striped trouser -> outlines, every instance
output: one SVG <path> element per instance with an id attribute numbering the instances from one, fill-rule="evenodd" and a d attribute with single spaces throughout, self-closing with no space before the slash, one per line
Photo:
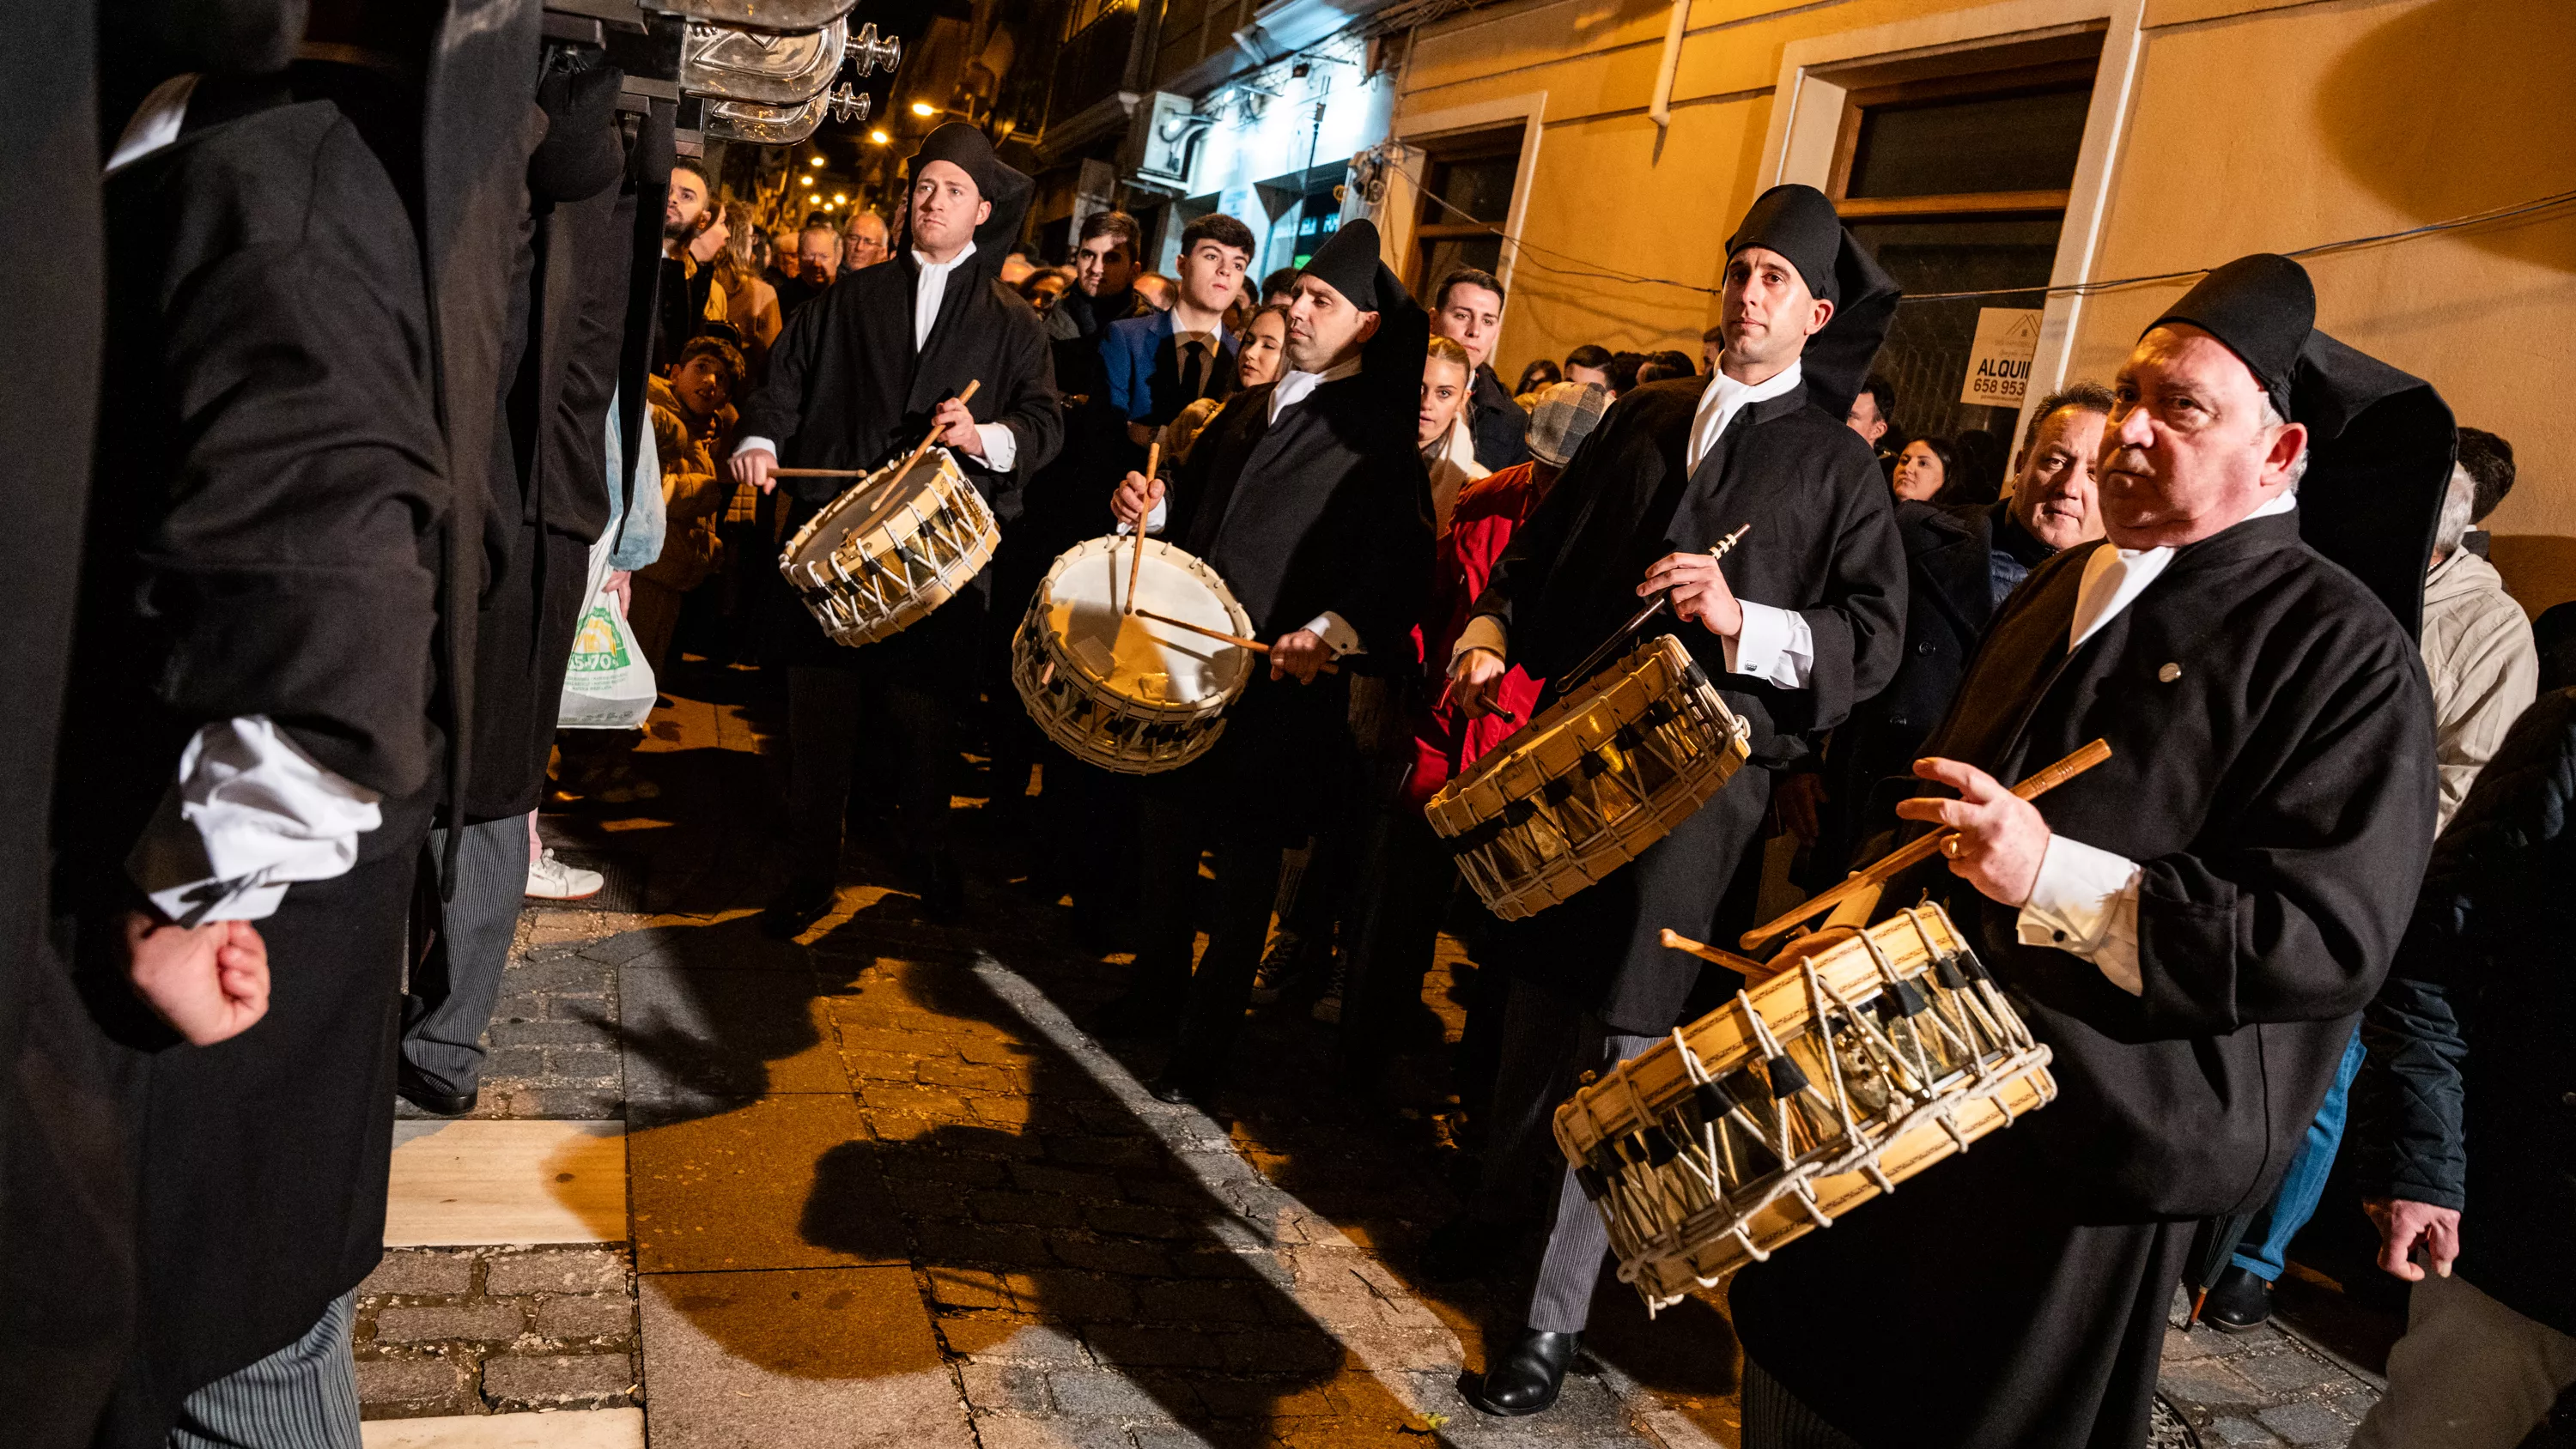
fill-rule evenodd
<path id="1" fill-rule="evenodd" d="M 189 1394 L 168 1440 L 170 1449 L 360 1449 L 360 1413 L 352 1351 L 354 1292 L 335 1299 L 312 1329 L 293 1344 Z"/>

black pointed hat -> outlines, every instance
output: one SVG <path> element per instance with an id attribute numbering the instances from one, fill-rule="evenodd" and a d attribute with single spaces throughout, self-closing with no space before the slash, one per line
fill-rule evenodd
<path id="1" fill-rule="evenodd" d="M 1359 310 L 1386 313 L 1390 308 L 1410 305 L 1409 293 L 1383 261 L 1379 230 L 1365 218 L 1344 223 L 1312 256 L 1302 272 L 1330 285 Z"/>
<path id="2" fill-rule="evenodd" d="M 2306 425 L 2310 460 L 2299 487 L 2301 535 L 2310 546 L 2356 575 L 2382 599 L 2411 634 L 2419 630 L 2423 584 L 2441 504 L 2447 491 L 2456 445 L 2453 415 L 2431 384 L 2356 350 L 2315 327 L 2315 286 L 2302 266 L 2288 257 L 2254 253 L 2213 270 L 2149 327 L 2185 324 L 2210 334 L 2244 362 L 2284 419 Z"/>
<path id="3" fill-rule="evenodd" d="M 1824 329 L 1808 340 L 1800 361 L 1810 399 L 1837 418 L 1845 415 L 1862 387 L 1893 320 L 1902 289 L 1845 228 L 1829 200 L 1815 187 L 1792 183 L 1775 186 L 1757 199 L 1725 246 L 1729 257 L 1752 245 L 1776 251 L 1795 267 L 1814 295 L 1835 304 L 1836 311 Z"/>

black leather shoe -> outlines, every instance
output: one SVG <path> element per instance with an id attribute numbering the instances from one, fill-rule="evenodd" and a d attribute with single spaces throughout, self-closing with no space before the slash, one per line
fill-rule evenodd
<path id="1" fill-rule="evenodd" d="M 1580 1343 L 1580 1334 L 1524 1330 L 1516 1342 L 1492 1363 L 1476 1385 L 1464 1393 L 1469 1403 L 1486 1414 L 1510 1417 L 1524 1416 L 1542 1412 L 1557 1402 L 1566 1372 Z"/>
<path id="2" fill-rule="evenodd" d="M 1435 1230 L 1425 1243 L 1419 1259 L 1424 1276 L 1431 1282 L 1448 1283 L 1478 1277 L 1495 1267 L 1510 1244 L 1511 1233 L 1493 1224 L 1462 1216 Z"/>
<path id="3" fill-rule="evenodd" d="M 397 1094 L 422 1112 L 441 1117 L 459 1117 L 471 1113 L 479 1101 L 479 1087 L 460 1094 L 445 1093 L 438 1090 L 406 1061 L 398 1065 Z"/>
<path id="4" fill-rule="evenodd" d="M 2201 1306 L 2200 1319 L 2225 1332 L 2242 1333 L 2261 1327 L 2271 1316 L 2271 1285 L 2252 1272 L 2240 1266 L 2231 1265 L 2212 1288 Z"/>
<path id="5" fill-rule="evenodd" d="M 787 940 L 801 934 L 830 910 L 835 900 L 835 892 L 830 882 L 793 882 L 765 907 L 759 918 L 759 927 L 763 935 L 775 940 Z"/>

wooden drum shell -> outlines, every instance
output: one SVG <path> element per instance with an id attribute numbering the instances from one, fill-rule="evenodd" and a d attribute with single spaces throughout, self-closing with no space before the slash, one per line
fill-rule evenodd
<path id="1" fill-rule="evenodd" d="M 883 497 L 883 484 L 899 463 L 862 480 L 806 521 L 790 539 L 780 557 L 780 572 L 832 641 L 853 648 L 889 637 L 920 621 L 970 584 L 990 560 L 1001 535 L 992 510 L 945 449 L 935 449 L 905 477 L 900 495 Z M 836 530 L 846 530 L 825 553 L 808 552 Z M 847 516 L 864 504 L 874 516 L 854 520 Z"/>

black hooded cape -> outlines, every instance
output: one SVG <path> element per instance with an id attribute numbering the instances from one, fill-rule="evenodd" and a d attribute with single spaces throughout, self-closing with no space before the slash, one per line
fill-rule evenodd
<path id="1" fill-rule="evenodd" d="M 1768 802 L 1769 766 L 1793 762 L 1894 675 L 1904 631 L 1906 565 L 1886 484 L 1865 444 L 1841 422 L 1849 403 L 1820 402 L 1814 382 L 1742 408 L 1694 471 L 1684 467 L 1694 415 L 1710 378 L 1658 380 L 1621 397 L 1572 459 L 1558 484 L 1514 538 L 1474 608 L 1505 626 L 1510 659 L 1560 692 L 1580 682 L 1562 676 L 1639 609 L 1635 588 L 1653 562 L 1674 551 L 1702 552 L 1747 523 L 1752 529 L 1721 565 L 1737 597 L 1800 613 L 1815 641 L 1807 687 L 1783 690 L 1728 670 L 1723 640 L 1704 627 L 1660 618 L 1647 629 L 1680 637 L 1737 713 L 1750 723 L 1755 764 L 1639 859 L 1571 898 L 1500 931 L 1498 959 L 1631 1034 L 1669 1030 L 1701 976 L 1699 959 L 1660 945 L 1662 928 L 1706 938 Z M 1874 353 L 1885 316 L 1857 306 L 1840 312 L 1809 344 L 1809 353 L 1839 361 Z M 1733 243 L 1816 249 L 1761 225 L 1774 202 L 1766 195 Z"/>
<path id="2" fill-rule="evenodd" d="M 937 319 L 924 346 L 914 347 L 915 261 L 909 219 L 890 262 L 847 274 L 789 318 L 770 355 L 768 378 L 742 411 L 740 435 L 772 438 L 783 466 L 870 469 L 918 446 L 939 403 L 979 381 L 968 407 L 977 421 L 1000 423 L 1013 433 L 1018 451 L 1007 474 L 960 452 L 959 467 L 990 502 L 1004 498 L 1015 478 L 1043 468 L 1059 447 L 1062 431 L 1049 346 L 1037 313 L 997 278 L 1004 252 L 1018 237 L 1033 188 L 1029 179 L 996 160 L 981 133 L 961 122 L 934 130 L 912 162 L 914 173 L 932 160 L 951 160 L 973 176 L 993 211 L 975 233 L 973 253 L 948 275 Z M 804 609 L 778 590 L 790 664 L 846 665 L 869 651 L 920 650 L 901 635 L 857 651 L 832 643 Z M 847 487 L 849 479 L 780 480 L 793 501 L 786 525 L 789 533 Z M 934 614 L 981 615 L 987 576 L 979 575 L 972 588 Z"/>
<path id="3" fill-rule="evenodd" d="M 2429 689 L 2414 643 L 2374 590 L 2312 544 L 2319 526 L 2304 516 L 2274 514 L 2180 547 L 2154 583 L 2070 655 L 2068 634 L 2091 544 L 2037 566 L 2001 609 L 1925 753 L 1963 760 L 2013 783 L 2099 736 L 2112 758 L 2038 802 L 2052 830 L 2141 864 L 2136 996 L 2072 953 L 2019 941 L 2016 910 L 1991 902 L 1936 865 L 1890 883 L 1888 900 L 1939 894 L 2053 1057 L 2060 1101 L 1737 1279 L 1732 1311 L 1749 1357 L 1863 1443 L 2087 1449 L 2144 1442 L 2167 1303 L 2188 1255 L 2195 1220 L 2253 1212 L 2278 1185 L 2396 948 L 2433 842 L 2436 792 Z M 2393 478 L 2402 497 L 2428 480 L 2373 465 L 2361 483 L 2318 456 L 2296 515 L 2332 510 L 2374 476 Z M 2446 442 L 2411 435 L 2390 455 L 2447 473 Z M 1874 1304 L 1866 1316 L 1816 1313 L 1858 1292 Z M 1854 1392 L 1848 1367 L 1871 1363 L 1868 1392 Z"/>

